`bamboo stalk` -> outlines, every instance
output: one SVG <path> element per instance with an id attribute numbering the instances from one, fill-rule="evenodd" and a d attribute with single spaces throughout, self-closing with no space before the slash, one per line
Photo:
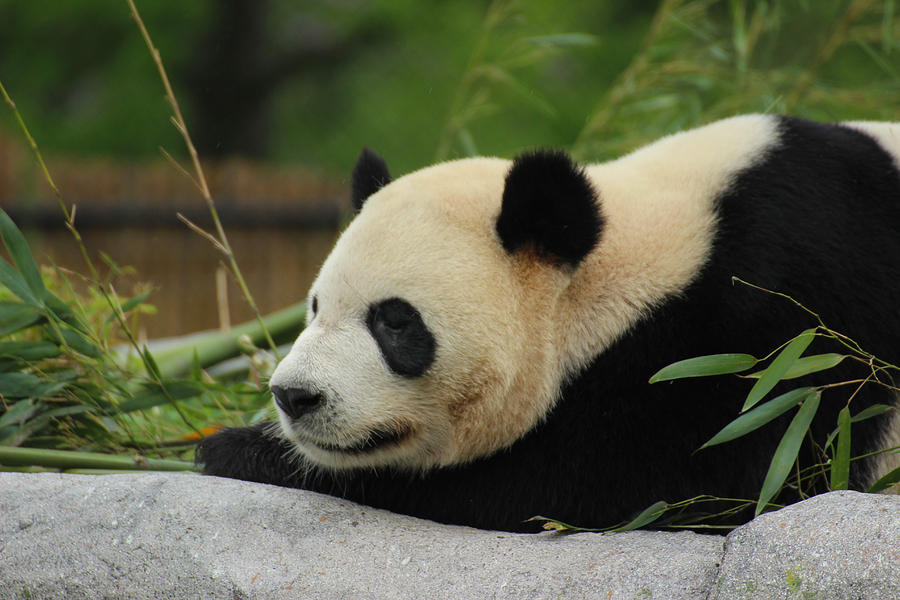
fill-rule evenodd
<path id="1" fill-rule="evenodd" d="M 247 334 L 256 345 L 266 338 L 256 320 L 234 326 L 227 332 L 214 331 L 207 334 L 189 336 L 177 347 L 152 351 L 163 378 L 177 377 L 189 372 L 194 359 L 195 350 L 200 367 L 204 368 L 240 354 L 238 339 Z M 306 302 L 301 302 L 266 316 L 262 319 L 269 335 L 278 338 L 293 337 L 302 329 L 306 314 Z"/>
<path id="2" fill-rule="evenodd" d="M 132 15 L 151 54 L 158 71 L 166 93 L 166 97 L 173 111 L 172 122 L 183 138 L 189 153 L 197 177 L 191 178 L 198 187 L 211 215 L 218 236 L 217 240 L 228 262 L 237 283 L 254 314 L 265 339 L 276 357 L 280 359 L 277 347 L 265 324 L 262 316 L 243 277 L 217 212 L 198 154 L 188 130 L 177 100 L 172 88 L 158 50 L 155 46 L 133 0 L 126 0 L 131 10 Z"/>
<path id="3" fill-rule="evenodd" d="M 123 456 L 88 452 L 68 451 L 0 446 L 0 465 L 48 467 L 58 469 L 99 469 L 117 471 L 127 470 L 156 471 L 198 471 L 198 467 L 191 462 L 147 458 L 141 455 Z"/>

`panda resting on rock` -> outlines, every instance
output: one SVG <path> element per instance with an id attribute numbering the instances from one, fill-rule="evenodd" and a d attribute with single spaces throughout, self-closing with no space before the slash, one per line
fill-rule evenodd
<path id="1" fill-rule="evenodd" d="M 890 362 L 900 361 L 900 123 L 819 124 L 794 118 L 752 115 L 732 118 L 666 138 L 615 161 L 581 167 L 560 151 L 535 151 L 514 159 L 472 158 L 441 163 L 391 181 L 385 162 L 364 150 L 352 176 L 355 216 L 323 265 L 309 293 L 308 324 L 270 378 L 280 422 L 225 430 L 202 441 L 196 454 L 204 473 L 324 492 L 376 507 L 447 523 L 502 530 L 535 530 L 528 517 L 543 515 L 582 526 L 601 527 L 624 521 L 657 500 L 678 501 L 706 493 L 725 498 L 755 498 L 791 413 L 738 440 L 697 452 L 698 448 L 738 414 L 750 383 L 730 375 L 649 385 L 648 378 L 661 367 L 684 358 L 723 352 L 748 352 L 760 357 L 816 322 L 789 300 L 732 282 L 732 277 L 787 294 L 816 311 L 830 328 L 849 335 L 866 350 Z M 853 425 L 852 456 L 900 444 L 900 419 L 896 410 Z M 820 443 L 832 429 L 852 389 L 827 389 L 811 432 Z M 852 462 L 850 488 L 863 489 L 900 462 L 898 453 Z M 798 383 L 812 385 L 865 377 L 866 368 L 846 360 L 841 366 Z M 886 388 L 868 384 L 851 401 L 853 415 L 874 403 L 897 404 Z M 817 340 L 809 352 L 832 351 Z"/>

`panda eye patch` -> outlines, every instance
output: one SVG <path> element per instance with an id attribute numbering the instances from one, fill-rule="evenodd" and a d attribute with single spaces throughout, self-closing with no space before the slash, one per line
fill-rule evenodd
<path id="1" fill-rule="evenodd" d="M 392 298 L 371 304 L 366 319 L 366 324 L 378 345 L 389 368 L 397 374 L 406 377 L 417 377 L 423 375 L 434 360 L 436 343 L 434 337 L 422 320 L 418 311 L 409 303 L 399 298 Z"/>

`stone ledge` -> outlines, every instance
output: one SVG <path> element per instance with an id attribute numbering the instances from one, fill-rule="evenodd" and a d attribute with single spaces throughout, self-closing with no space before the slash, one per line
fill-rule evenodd
<path id="1" fill-rule="evenodd" d="M 643 531 L 609 535 L 522 535 L 443 525 L 394 514 L 315 493 L 188 474 L 128 474 L 104 476 L 0 473 L 0 598 L 164 598 L 169 597 L 238 598 L 663 598 L 667 599 L 837 597 L 897 600 L 900 588 L 900 498 L 837 491 L 759 518 L 727 537 Z"/>

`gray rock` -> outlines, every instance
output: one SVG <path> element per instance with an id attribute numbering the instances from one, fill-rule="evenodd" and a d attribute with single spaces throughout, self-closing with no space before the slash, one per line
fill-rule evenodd
<path id="1" fill-rule="evenodd" d="M 735 598 L 768 600 L 789 599 L 829 599 L 900 600 L 900 497 L 843 491 L 818 496 L 775 512 L 762 515 L 729 535 L 726 544 L 726 554 L 713 598 L 722 600 Z"/>
<path id="2" fill-rule="evenodd" d="M 394 514 L 315 493 L 188 474 L 129 474 L 105 476 L 0 473 L 0 599 L 21 598 L 586 598 L 728 599 L 735 598 L 900 598 L 900 498 L 841 492 L 825 495 L 761 517 L 725 538 L 687 533 L 634 532 L 621 534 L 522 535 L 442 525 Z"/>
<path id="3" fill-rule="evenodd" d="M 614 535 L 518 535 L 442 525 L 393 514 L 314 493 L 187 474 L 129 474 L 105 476 L 0 473 L 0 598 L 284 598 L 288 597 L 351 598 L 702 598 L 714 583 L 723 545 L 723 538 L 686 533 L 637 532 Z"/>

